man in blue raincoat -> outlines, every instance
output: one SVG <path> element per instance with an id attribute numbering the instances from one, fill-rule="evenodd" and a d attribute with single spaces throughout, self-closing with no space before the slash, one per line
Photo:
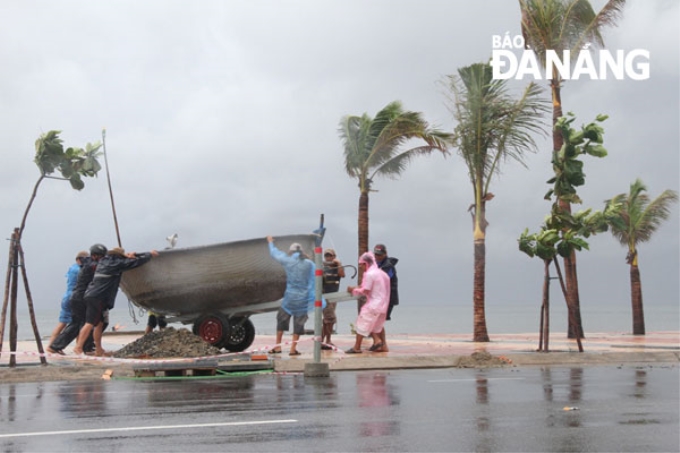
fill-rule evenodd
<path id="1" fill-rule="evenodd" d="M 313 307 L 315 296 L 315 265 L 304 252 L 300 244 L 292 243 L 287 254 L 276 247 L 272 236 L 267 236 L 270 254 L 274 259 L 284 266 L 287 279 L 286 287 L 282 303 L 277 314 L 277 325 L 276 346 L 269 353 L 273 354 L 281 353 L 281 344 L 284 332 L 289 330 L 291 316 L 293 320 L 293 329 L 292 342 L 289 355 L 293 356 L 301 354 L 297 349 L 297 343 L 300 336 L 304 334 L 304 327 L 308 317 L 308 310 Z"/>

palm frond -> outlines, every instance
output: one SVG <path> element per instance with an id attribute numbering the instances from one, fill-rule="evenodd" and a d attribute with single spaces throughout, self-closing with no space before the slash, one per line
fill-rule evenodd
<path id="1" fill-rule="evenodd" d="M 581 34 L 580 38 L 572 49 L 579 49 L 583 46 L 585 42 L 592 40 L 598 47 L 604 47 L 604 42 L 600 33 L 602 29 L 608 26 L 615 26 L 622 15 L 626 0 L 609 0 L 594 17 L 588 17 L 588 24 Z"/>
<path id="2" fill-rule="evenodd" d="M 373 176 L 377 174 L 394 177 L 402 172 L 411 158 L 416 155 L 428 153 L 437 150 L 447 155 L 450 134 L 430 127 L 419 112 L 404 111 L 400 101 L 394 101 L 381 110 L 372 118 L 365 114 L 361 116 L 347 116 L 341 119 L 338 130 L 343 146 L 346 172 L 352 177 L 358 178 L 362 191 L 369 189 Z M 404 150 L 401 149 L 412 139 L 423 140 L 427 145 Z"/>
<path id="3" fill-rule="evenodd" d="M 653 235 L 669 216 L 672 203 L 678 202 L 678 193 L 668 189 L 652 201 L 646 193 L 647 189 L 642 180 L 638 179 L 632 183 L 628 194 L 620 194 L 607 201 L 607 206 L 604 210 L 607 214 L 607 221 L 611 227 L 612 234 L 621 244 L 634 250 L 638 244 L 649 241 Z"/>
<path id="4" fill-rule="evenodd" d="M 636 226 L 638 231 L 637 238 L 639 244 L 650 240 L 652 236 L 659 228 L 665 220 L 667 220 L 670 214 L 670 205 L 678 200 L 678 194 L 672 190 L 667 190 L 652 201 L 647 200 L 647 204 L 640 214 L 640 218 Z"/>
<path id="5" fill-rule="evenodd" d="M 575 59 L 580 49 L 588 42 L 600 47 L 604 46 L 601 30 L 606 26 L 615 25 L 622 13 L 626 0 L 609 0 L 597 14 L 588 0 L 519 0 L 521 15 L 521 27 L 526 47 L 534 51 L 542 64 L 546 64 L 546 50 L 553 50 L 560 54 L 565 50 L 571 51 L 571 57 Z"/>
<path id="6" fill-rule="evenodd" d="M 457 124 L 454 130 L 453 141 L 459 154 L 465 161 L 471 181 L 476 187 L 479 182 L 484 186 L 484 191 L 488 191 L 492 175 L 500 171 L 500 162 L 509 159 L 523 163 L 524 152 L 537 150 L 534 134 L 546 134 L 546 125 L 540 120 L 550 109 L 549 103 L 541 98 L 542 90 L 538 85 L 531 83 L 525 90 L 520 98 L 516 99 L 508 93 L 506 80 L 493 80 L 491 66 L 486 63 L 477 63 L 458 70 L 458 75 L 448 77 L 455 105 L 451 109 Z"/>
<path id="7" fill-rule="evenodd" d="M 360 117 L 358 116 L 346 116 L 341 120 L 338 132 L 342 140 L 345 159 L 345 168 L 347 173 L 352 177 L 359 177 L 366 158 L 365 142 L 364 138 L 367 134 L 370 126 L 370 119 L 365 116 Z"/>
<path id="8" fill-rule="evenodd" d="M 370 179 L 372 179 L 376 176 L 382 176 L 394 179 L 404 171 L 413 158 L 423 155 L 430 154 L 435 151 L 441 151 L 439 148 L 427 145 L 413 148 L 401 152 L 379 166 L 374 168 L 374 172 L 370 175 Z"/>

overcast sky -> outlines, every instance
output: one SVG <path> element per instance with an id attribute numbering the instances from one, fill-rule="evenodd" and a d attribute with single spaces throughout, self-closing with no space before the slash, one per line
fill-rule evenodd
<path id="1" fill-rule="evenodd" d="M 178 247 L 313 231 L 324 212 L 328 230 L 324 245 L 335 247 L 344 263 L 356 263 L 358 186 L 345 172 L 338 123 L 344 115 L 374 114 L 393 100 L 401 100 L 406 109 L 418 111 L 433 125 L 451 132 L 454 126 L 441 81 L 461 67 L 490 59 L 493 35 L 520 35 L 518 2 L 509 0 L 269 1 L 57 1 L 5 0 L 0 3 L 0 116 L 2 164 L 0 168 L 0 233 L 6 238 L 18 226 L 39 172 L 33 161 L 35 140 L 40 134 L 56 128 L 68 147 L 99 141 L 104 129 L 122 243 L 127 250 L 164 249 L 167 235 L 179 233 Z M 604 124 L 608 158 L 584 158 L 587 183 L 580 191 L 585 207 L 602 208 L 604 200 L 625 191 L 637 177 L 647 184 L 651 196 L 679 187 L 679 2 L 671 0 L 629 1 L 618 27 L 604 30 L 608 50 L 648 49 L 651 67 L 649 80 L 566 81 L 563 90 L 563 110 L 576 112 L 578 124 L 589 122 L 600 112 L 611 116 Z M 466 208 L 474 201 L 464 161 L 453 151 L 449 157 L 434 155 L 414 161 L 399 180 L 376 180 L 370 199 L 370 244 L 386 243 L 389 254 L 398 257 L 402 304 L 472 304 L 473 250 L 471 220 Z M 77 193 L 65 182 L 47 180 L 41 185 L 23 236 L 27 270 L 37 308 L 57 306 L 65 287 L 64 275 L 77 251 L 99 242 L 115 247 L 116 237 L 104 171 L 97 179 L 85 179 L 85 189 Z M 528 169 L 510 161 L 490 188 L 496 196 L 488 205 L 486 293 L 488 307 L 518 303 L 541 303 L 542 263 L 517 251 L 517 238 L 525 228 L 537 231 L 551 204 L 543 199 L 551 173 L 549 139 L 540 139 L 542 151 L 527 158 Z M 629 278 L 625 249 L 607 233 L 590 239 L 591 250 L 577 255 L 582 306 L 604 305 L 630 311 Z M 673 207 L 671 219 L 639 251 L 646 310 L 679 302 L 678 206 Z M 0 255 L 7 258 L 7 241 Z M 513 83 L 523 88 L 528 80 Z"/>

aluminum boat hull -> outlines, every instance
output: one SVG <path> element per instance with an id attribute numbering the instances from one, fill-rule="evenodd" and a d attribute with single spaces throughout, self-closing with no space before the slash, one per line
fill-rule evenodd
<path id="1" fill-rule="evenodd" d="M 185 323 L 192 322 L 202 315 L 213 313 L 219 313 L 229 316 L 244 316 L 278 309 L 286 287 L 286 276 L 283 267 L 270 256 L 266 238 L 254 239 L 187 248 L 181 248 L 159 251 L 159 255 L 143 266 L 123 273 L 120 288 L 132 302 L 141 307 L 159 314 L 175 317 Z M 296 241 L 313 260 L 314 243 L 319 237 L 315 234 L 275 236 L 275 245 L 285 252 Z"/>

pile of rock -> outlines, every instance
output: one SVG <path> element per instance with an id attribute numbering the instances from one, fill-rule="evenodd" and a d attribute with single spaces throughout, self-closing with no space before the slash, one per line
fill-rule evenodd
<path id="1" fill-rule="evenodd" d="M 141 337 L 132 343 L 128 344 L 112 355 L 117 358 L 192 358 L 217 355 L 221 353 L 220 349 L 213 346 L 206 342 L 201 338 L 185 328 L 176 329 L 171 326 L 159 331 L 154 331 Z"/>
<path id="2" fill-rule="evenodd" d="M 496 357 L 485 351 L 478 351 L 467 357 L 462 357 L 458 364 L 458 368 L 486 368 L 501 367 L 512 364 L 510 360 L 504 357 Z"/>

